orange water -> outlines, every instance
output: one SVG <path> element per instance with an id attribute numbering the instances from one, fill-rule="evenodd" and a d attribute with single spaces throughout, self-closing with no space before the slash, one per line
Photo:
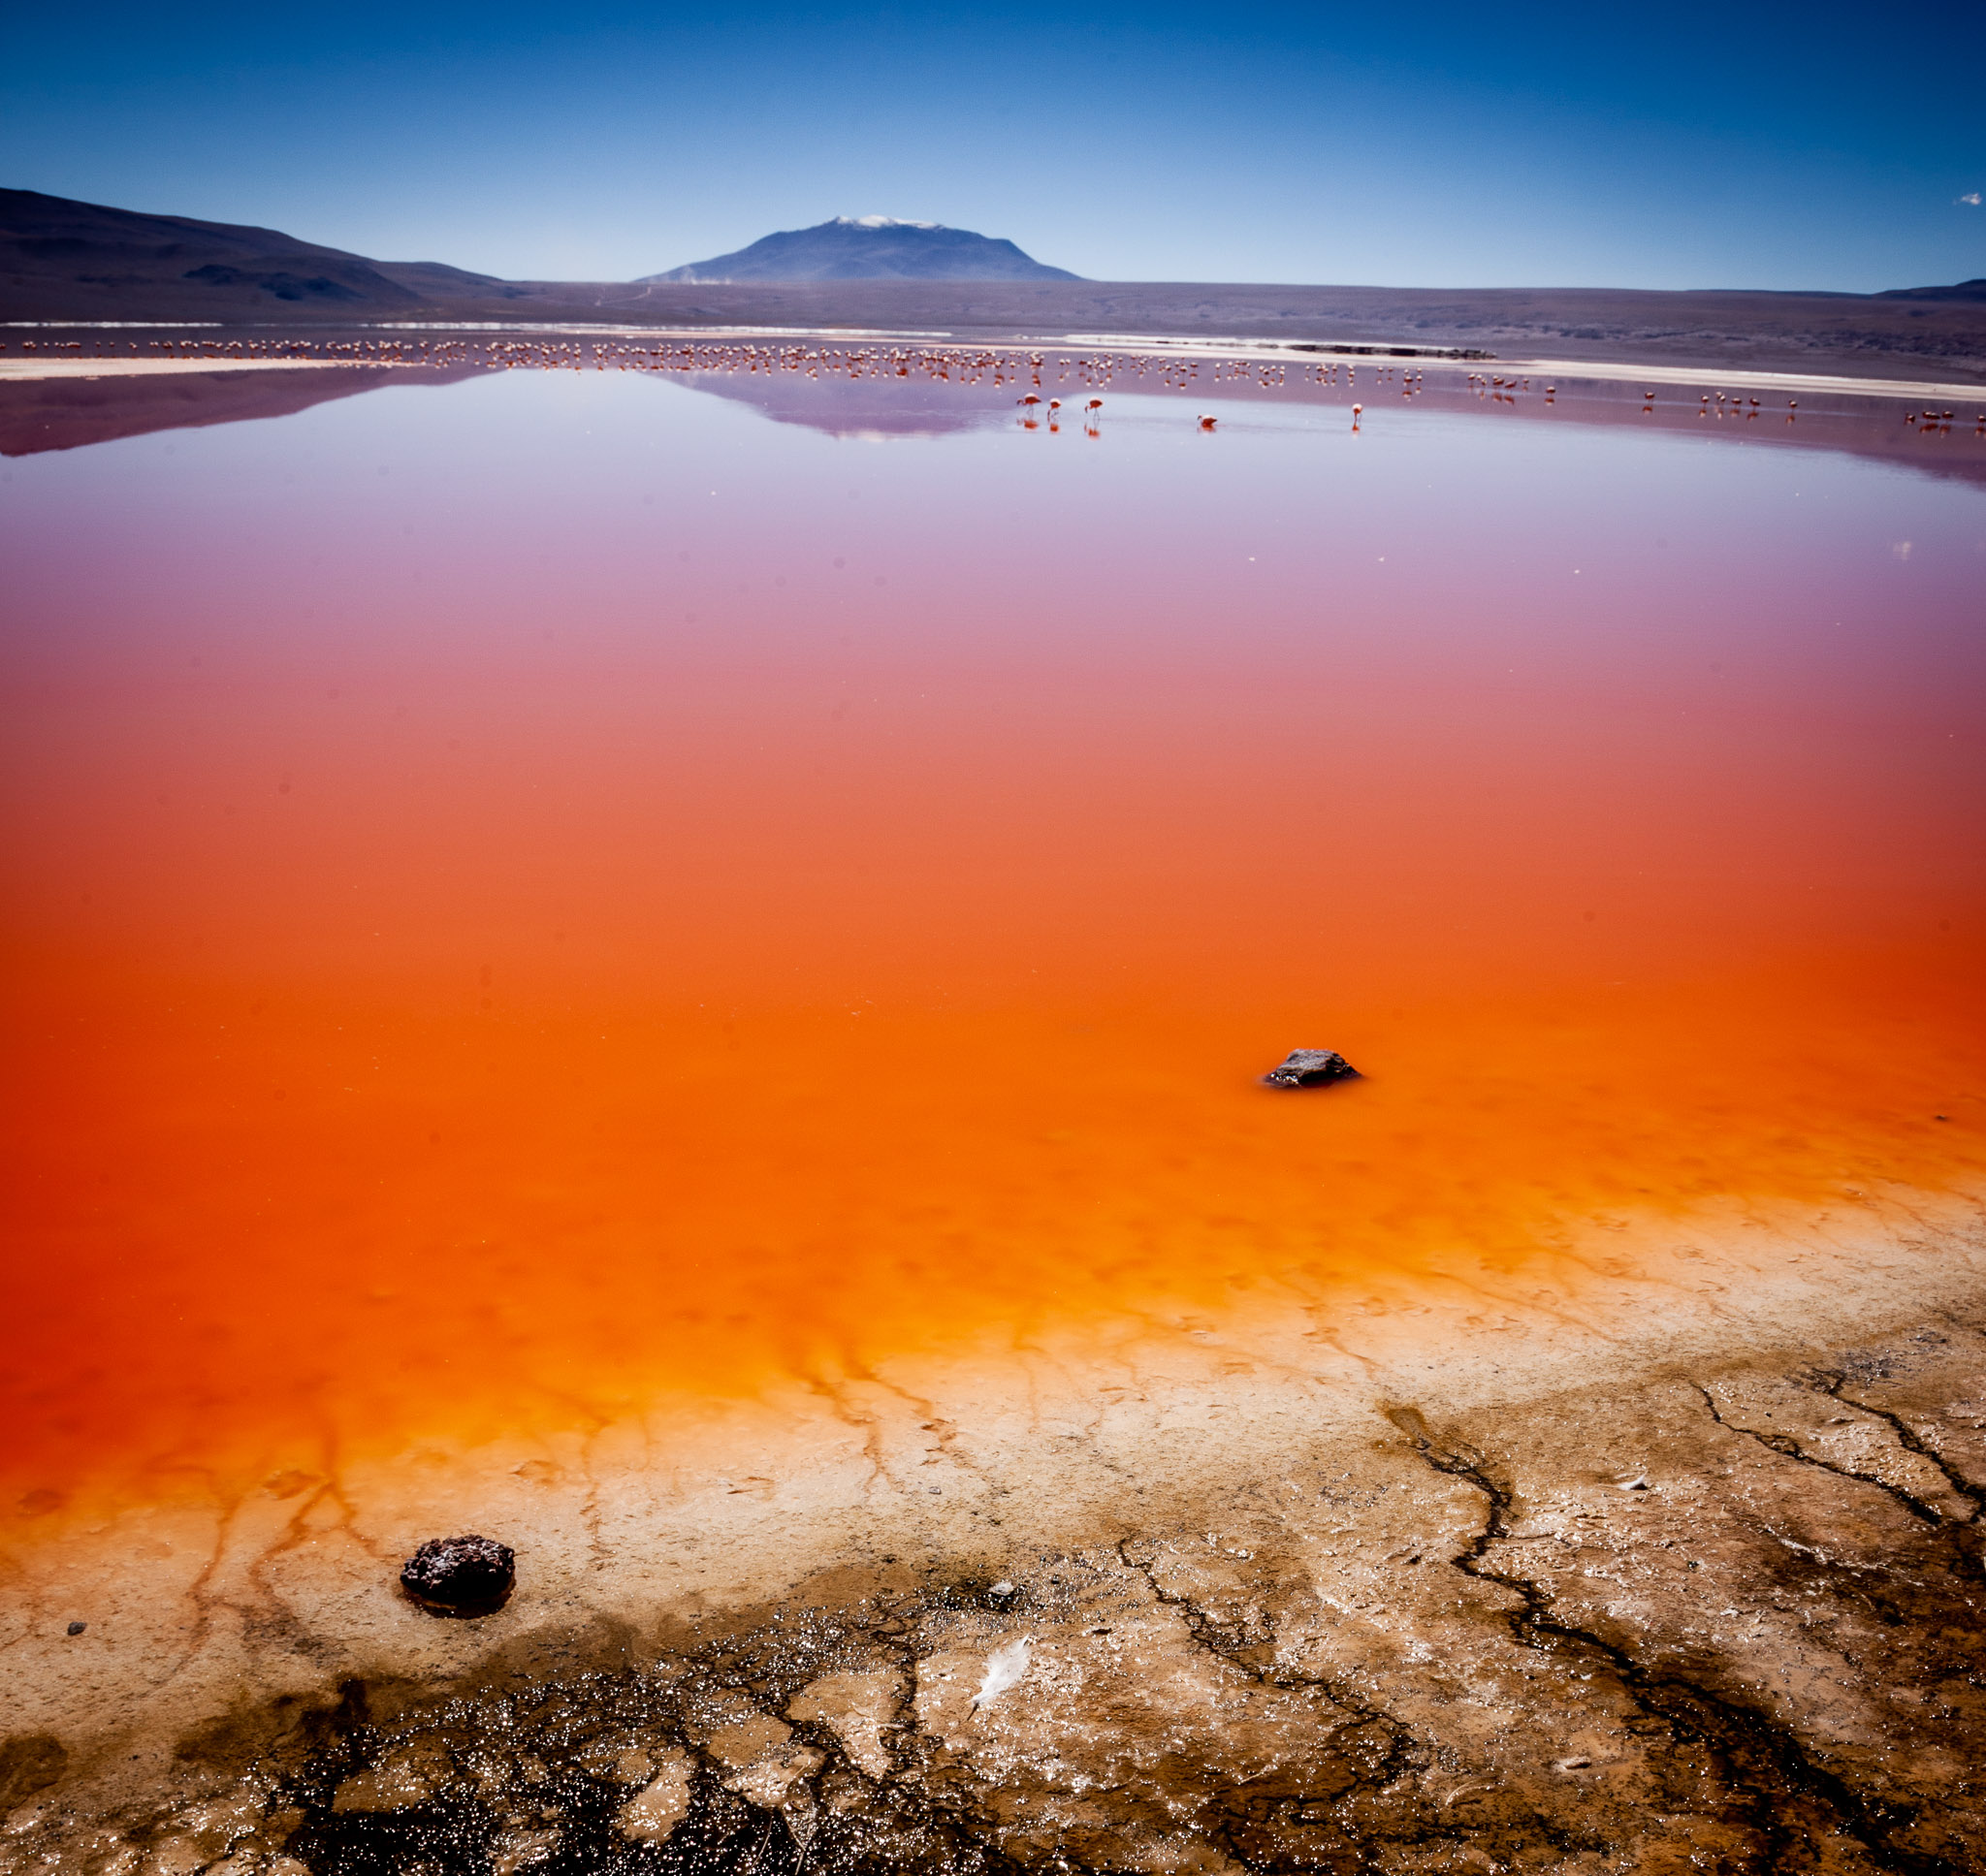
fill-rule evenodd
<path id="1" fill-rule="evenodd" d="M 975 1337 L 1209 1308 L 1253 1291 L 1322 1311 L 1368 1272 L 1521 1283 L 1598 1214 L 1971 1179 L 1981 1166 L 1985 497 L 1975 489 L 1826 453 L 1403 409 L 1351 436 L 1335 412 L 1258 401 L 1205 438 L 1167 400 L 1114 397 L 1098 439 L 984 427 L 868 445 L 763 418 L 678 384 L 518 373 L 8 464 L 0 771 L 5 792 L 5 1493 L 16 1510 L 242 1478 L 286 1459 L 604 1419 L 666 1392 L 738 1391 Z M 1367 1079 L 1322 1095 L 1270 1095 L 1253 1079 L 1296 1045 L 1341 1048 Z"/>

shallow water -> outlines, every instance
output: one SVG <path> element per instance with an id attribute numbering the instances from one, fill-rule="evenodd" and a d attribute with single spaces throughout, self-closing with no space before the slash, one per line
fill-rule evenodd
<path id="1" fill-rule="evenodd" d="M 1492 408 L 1452 372 L 1419 402 L 1340 387 L 1109 388 L 1097 433 L 1018 426 L 1009 387 L 783 384 L 756 398 L 723 376 L 514 370 L 388 388 L 270 420 L 134 436 L 0 468 L 9 594 L 0 656 L 7 1088 L 5 1485 L 16 1517 L 392 1453 L 417 1439 L 598 1424 L 649 1400 L 833 1380 L 902 1352 L 1194 1316 L 1265 1295 L 1323 1320 L 1381 1272 L 1519 1298 L 1537 1272 L 1576 1283 L 1593 1227 L 1653 1211 L 1963 1185 L 1982 1164 L 1986 492 L 1897 461 L 1888 404 L 1774 429 L 1636 426 L 1634 401 Z M 1277 1096 L 1255 1080 L 1295 1045 L 1340 1048 L 1365 1078 L 1329 1091 Z"/>

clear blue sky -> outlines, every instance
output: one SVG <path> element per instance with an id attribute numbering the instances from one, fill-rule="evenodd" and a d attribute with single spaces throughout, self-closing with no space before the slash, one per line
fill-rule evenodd
<path id="1" fill-rule="evenodd" d="M 436 259 L 515 277 L 630 278 L 844 212 L 937 220 L 1012 238 L 1040 258 L 1096 277 L 1457 285 L 1550 284 L 1870 289 L 1986 276 L 1986 9 L 1914 5 L 1608 7 L 1206 10 L 963 6 L 940 11 L 640 10 L 609 4 L 395 7 L 173 9 L 112 4 L 22 12 L 9 23 L 0 70 L 0 182 L 139 208 L 262 224 L 389 259 Z"/>

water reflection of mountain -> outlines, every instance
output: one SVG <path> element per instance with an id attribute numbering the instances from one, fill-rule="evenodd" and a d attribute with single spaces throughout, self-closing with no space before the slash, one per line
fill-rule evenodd
<path id="1" fill-rule="evenodd" d="M 1695 398 L 1686 389 L 1664 389 L 1650 412 L 1634 384 L 1567 379 L 1549 404 L 1538 388 L 1507 397 L 1479 392 L 1457 371 L 1430 380 L 1408 408 L 1476 414 L 1489 422 L 1621 426 L 1753 446 L 1836 450 L 1975 486 L 1986 484 L 1986 438 L 1963 411 L 1944 427 L 1900 423 L 1897 400 L 1829 393 L 1803 395 L 1795 424 L 1783 408 L 1744 414 L 1737 399 L 1726 404 L 1726 417 L 1698 418 Z M 440 366 L 351 366 L 146 374 L 83 379 L 0 380 L 0 457 L 25 456 L 165 430 L 286 416 L 327 401 L 395 386 L 449 384 L 484 374 L 488 365 L 475 359 Z M 748 406 L 773 422 L 808 428 L 837 438 L 881 440 L 950 435 L 1013 425 L 1022 384 L 844 374 L 822 366 L 817 377 L 801 370 L 703 369 L 646 373 L 667 384 Z M 1133 373 L 1105 391 L 1106 420 L 1126 397 L 1175 401 L 1185 421 L 1201 408 L 1217 407 L 1229 427 L 1249 423 L 1252 405 L 1287 418 L 1300 413 L 1349 424 L 1351 402 L 1361 401 L 1368 434 L 1402 411 L 1398 388 L 1364 366 L 1356 383 L 1260 385 L 1245 377 L 1167 386 Z M 1088 390 L 1049 374 L 1041 391 L 1075 403 Z M 1073 409 L 1064 411 L 1066 431 L 1077 423 Z"/>
<path id="2" fill-rule="evenodd" d="M 203 371 L 0 382 L 0 458 L 65 450 L 159 431 L 286 416 L 336 399 L 398 385 L 449 383 L 484 373 L 480 363 L 434 368 L 396 366 Z M 655 374 L 668 383 L 749 405 L 776 423 L 800 425 L 843 439 L 953 435 L 1014 417 L 1012 387 L 881 379 L 810 379 L 803 372 Z"/>
<path id="3" fill-rule="evenodd" d="M 774 422 L 804 427 L 843 439 L 876 439 L 954 434 L 1012 420 L 1019 390 L 1015 386 L 925 381 L 880 376 L 855 377 L 834 374 L 814 379 L 799 371 L 708 371 L 657 374 L 662 381 L 748 405 Z"/>
<path id="4" fill-rule="evenodd" d="M 1110 405 L 1127 397 L 1169 399 L 1193 409 L 1217 408 L 1228 426 L 1246 425 L 1254 405 L 1286 418 L 1297 411 L 1330 412 L 1347 425 L 1358 400 L 1368 431 L 1378 429 L 1406 401 L 1417 410 L 1479 415 L 1487 421 L 1626 428 L 1689 435 L 1729 445 L 1837 450 L 1937 476 L 1986 485 L 1986 438 L 1975 436 L 1970 420 L 1942 428 L 1897 424 L 1894 403 L 1858 395 L 1806 393 L 1791 423 L 1785 408 L 1745 410 L 1732 401 L 1725 417 L 1699 418 L 1695 396 L 1675 388 L 1662 390 L 1651 411 L 1632 383 L 1569 379 L 1549 402 L 1539 388 L 1506 397 L 1481 393 L 1454 373 L 1436 381 L 1411 400 L 1401 399 L 1397 383 L 1372 384 L 1368 367 L 1361 385 L 1258 384 L 1240 376 L 1223 383 L 1168 384 L 1135 380 L 1106 392 Z M 808 378 L 803 372 L 701 371 L 657 373 L 667 383 L 750 405 L 775 422 L 800 425 L 843 439 L 933 436 L 1014 424 L 1016 399 L 1025 385 L 906 380 L 889 376 Z M 1088 389 L 1050 378 L 1040 392 L 1064 397 L 1063 429 L 1072 430 L 1079 422 L 1075 406 Z"/>
<path id="5" fill-rule="evenodd" d="M 284 370 L 227 370 L 0 381 L 0 458 L 72 449 L 159 431 L 288 416 L 324 402 L 396 385 L 446 383 L 473 373 L 475 367 L 419 369 L 351 366 Z"/>
<path id="6" fill-rule="evenodd" d="M 1774 395 L 1746 401 L 1734 396 L 1717 404 L 1699 405 L 1694 388 L 1664 387 L 1649 406 L 1633 381 L 1576 380 L 1567 376 L 1550 400 L 1542 395 L 1534 379 L 1531 391 L 1502 397 L 1452 386 L 1424 397 L 1433 408 L 1474 410 L 1489 420 L 1528 424 L 1597 426 L 1679 435 L 1724 447 L 1787 448 L 1842 453 L 1936 477 L 1986 486 L 1986 434 L 1975 434 L 1970 421 L 1899 424 L 1900 407 L 1925 409 L 1933 400 L 1878 398 L 1863 394 L 1804 391 L 1794 405 Z M 1365 423 L 1383 423 L 1393 388 L 1367 395 Z M 1714 375 L 1706 372 L 1702 384 L 1714 385 Z"/>

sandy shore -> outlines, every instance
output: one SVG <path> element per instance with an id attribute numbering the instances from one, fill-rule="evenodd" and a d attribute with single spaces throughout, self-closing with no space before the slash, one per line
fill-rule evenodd
<path id="1" fill-rule="evenodd" d="M 1432 366 L 1441 370 L 1479 369 L 1501 378 L 1523 376 L 1680 386 L 1841 394 L 1849 396 L 1969 400 L 1977 409 L 1982 396 L 1980 385 L 1703 366 L 1640 365 L 1602 360 L 1485 357 L 1478 365 L 1459 360 L 1454 352 L 1411 345 L 1353 344 L 1337 345 L 1277 340 L 1209 340 L 1126 335 L 1073 335 L 1041 343 L 1127 354 L 1202 358 L 1331 359 L 1354 365 Z"/>
<path id="2" fill-rule="evenodd" d="M 49 1531 L 15 1547 L 6 1579 L 5 1869 L 329 1871 L 392 1847 L 409 1868 L 473 1854 L 513 1872 L 557 1853 L 592 1869 L 641 1841 L 752 1848 L 778 1866 L 1442 1869 L 1784 1868 L 1775 1845 L 1807 1841 L 1830 1869 L 1986 1868 L 1986 1819 L 1972 1791 L 1986 1716 L 1966 1693 L 1986 1444 L 1986 1235 L 1972 1198 L 1848 1194 L 1837 1210 L 1616 1220 L 1531 1280 L 1373 1283 L 1326 1302 L 1265 1301 L 1244 1317 L 1115 1323 L 1051 1342 L 955 1349 L 727 1405 L 666 1404 L 555 1440 L 279 1474 L 241 1502 L 178 1499 Z M 463 1530 L 496 1535 L 520 1552 L 520 1589 L 502 1612 L 474 1622 L 431 1618 L 396 1593 L 397 1563 L 425 1538 Z"/>
<path id="3" fill-rule="evenodd" d="M 1498 358 L 1482 364 L 1497 375 L 1786 393 L 1969 402 L 1969 419 L 1981 403 L 1978 385 L 1782 371 L 1625 364 L 1605 361 Z M 1353 365 L 1408 362 L 1449 372 L 1475 368 L 1452 355 L 1431 349 L 1329 346 L 1271 340 L 1216 340 L 1127 335 L 1069 335 L 1012 341 L 1050 350 L 1218 360 L 1334 358 Z M 326 367 L 412 368 L 413 362 L 382 358 L 249 358 L 91 359 L 50 358 L 0 359 L 0 382 L 176 375 L 195 372 L 279 371 Z M 554 333 L 560 335 L 674 339 L 702 344 L 733 335 L 731 329 L 687 329 L 676 333 L 618 325 L 518 326 L 402 322 L 381 331 Z M 791 329 L 740 329 L 736 334 L 856 346 L 898 343 L 922 346 L 945 340 L 942 334 Z"/>
<path id="4" fill-rule="evenodd" d="M 1414 343 L 1344 342 L 1123 334 L 1048 334 L 1016 336 L 1001 342 L 1009 348 L 1207 360 L 1325 360 L 1376 366 L 1405 364 L 1463 373 L 1480 366 L 1500 377 L 1554 375 L 1564 379 L 1765 390 L 1869 397 L 1970 400 L 1977 407 L 1982 394 L 1978 384 L 1704 366 L 1642 365 L 1614 361 L 1488 357 L 1474 364 L 1454 349 Z M 945 332 L 816 327 L 690 327 L 667 329 L 614 323 L 533 326 L 521 322 L 395 322 L 377 328 L 383 331 L 635 338 L 704 345 L 735 338 L 783 338 L 844 346 L 959 344 L 960 335 Z"/>
<path id="5" fill-rule="evenodd" d="M 1779 371 L 1735 370 L 1662 366 L 1650 366 L 1586 361 L 1527 359 L 1498 361 L 1497 376 L 1513 374 L 1677 386 L 1753 389 L 1866 397 L 1906 397 L 1920 407 L 1929 399 L 1955 399 L 1969 403 L 1968 417 L 1981 408 L 1982 387 L 1972 385 Z"/>
<path id="6" fill-rule="evenodd" d="M 0 359 L 0 381 L 75 380 L 179 375 L 188 373 L 263 372 L 362 366 L 374 369 L 395 365 L 393 360 L 304 358 L 268 359 L 186 358 L 112 358 L 96 359 L 51 358 Z"/>

